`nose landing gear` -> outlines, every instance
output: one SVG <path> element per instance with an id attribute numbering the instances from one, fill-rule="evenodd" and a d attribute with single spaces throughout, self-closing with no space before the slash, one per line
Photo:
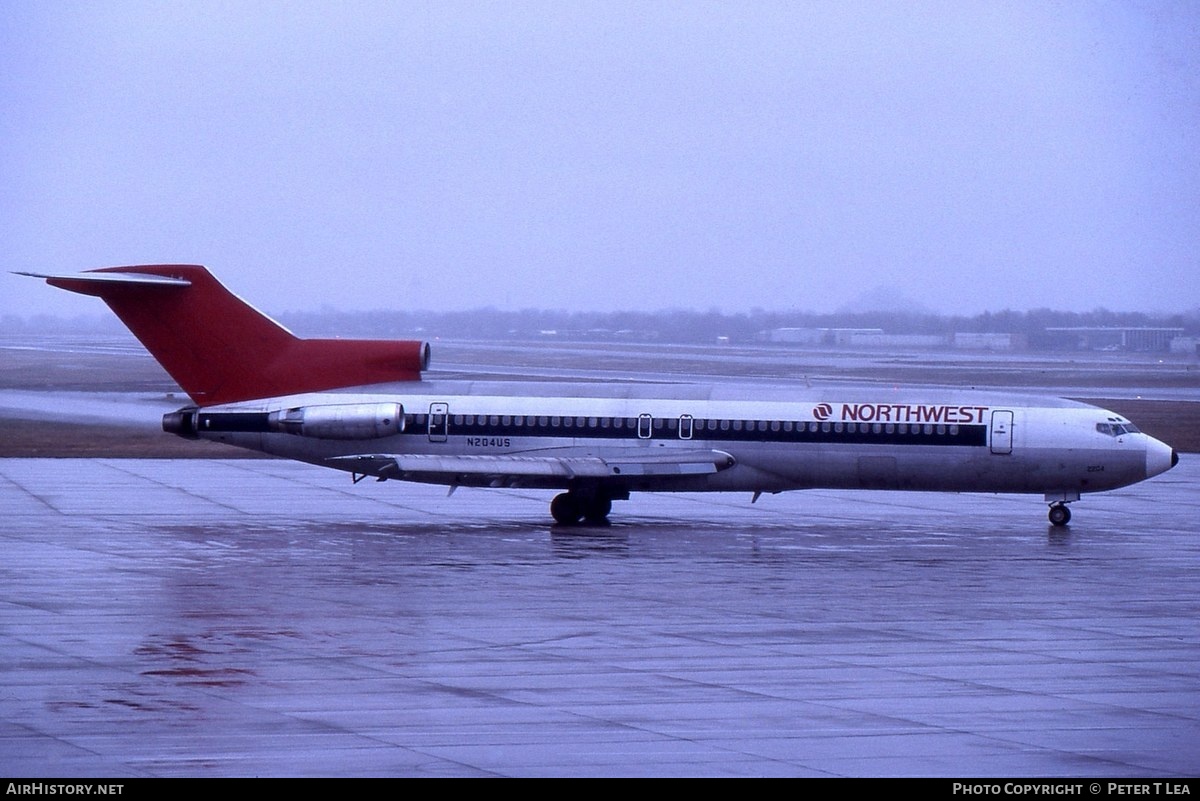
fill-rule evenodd
<path id="1" fill-rule="evenodd" d="M 1043 499 L 1049 504 L 1049 522 L 1056 527 L 1066 526 L 1071 518 L 1071 513 L 1067 506 L 1068 503 L 1080 500 L 1080 493 L 1076 491 L 1062 491 L 1058 492 L 1046 492 Z"/>
<path id="2" fill-rule="evenodd" d="M 1050 505 L 1048 517 L 1050 523 L 1057 527 L 1061 527 L 1067 525 L 1071 518 L 1071 514 L 1070 510 L 1064 502 L 1057 502 Z"/>

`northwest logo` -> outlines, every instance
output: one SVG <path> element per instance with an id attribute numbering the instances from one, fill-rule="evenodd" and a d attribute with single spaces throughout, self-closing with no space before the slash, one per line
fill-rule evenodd
<path id="1" fill-rule="evenodd" d="M 826 421 L 832 416 L 833 410 L 831 405 L 827 403 L 822 403 L 813 408 L 813 416 L 818 421 Z"/>

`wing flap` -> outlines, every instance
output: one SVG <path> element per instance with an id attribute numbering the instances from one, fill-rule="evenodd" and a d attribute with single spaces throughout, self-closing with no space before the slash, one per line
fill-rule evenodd
<path id="1" fill-rule="evenodd" d="M 355 472 L 384 478 L 407 479 L 461 483 L 464 478 L 483 479 L 613 479 L 623 477 L 673 477 L 711 474 L 732 466 L 735 460 L 722 450 L 676 452 L 667 454 L 625 454 L 605 456 L 585 455 L 506 455 L 364 454 L 336 457 L 326 460 L 330 465 Z"/>

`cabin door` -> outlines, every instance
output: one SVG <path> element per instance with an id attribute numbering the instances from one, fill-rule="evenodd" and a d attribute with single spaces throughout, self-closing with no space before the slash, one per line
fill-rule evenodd
<path id="1" fill-rule="evenodd" d="M 430 442 L 447 442 L 449 416 L 447 403 L 436 402 L 430 404 L 428 423 L 428 437 Z"/>
<path id="2" fill-rule="evenodd" d="M 990 435 L 990 445 L 992 454 L 1011 454 L 1013 445 L 1012 434 L 1014 412 L 1005 410 L 997 410 L 992 412 Z"/>

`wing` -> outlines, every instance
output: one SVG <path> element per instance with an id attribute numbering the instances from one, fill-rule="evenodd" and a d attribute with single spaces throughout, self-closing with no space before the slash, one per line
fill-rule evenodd
<path id="1" fill-rule="evenodd" d="M 519 455 L 362 454 L 329 458 L 327 464 L 357 474 L 376 476 L 381 479 L 393 479 L 452 485 L 499 487 L 565 487 L 576 479 L 619 483 L 629 478 L 643 483 L 660 479 L 666 484 L 672 479 L 712 474 L 733 466 L 736 460 L 726 452 L 715 450 L 694 450 L 651 453 L 644 450 L 608 453 L 602 456 L 554 452 L 531 452 Z"/>

